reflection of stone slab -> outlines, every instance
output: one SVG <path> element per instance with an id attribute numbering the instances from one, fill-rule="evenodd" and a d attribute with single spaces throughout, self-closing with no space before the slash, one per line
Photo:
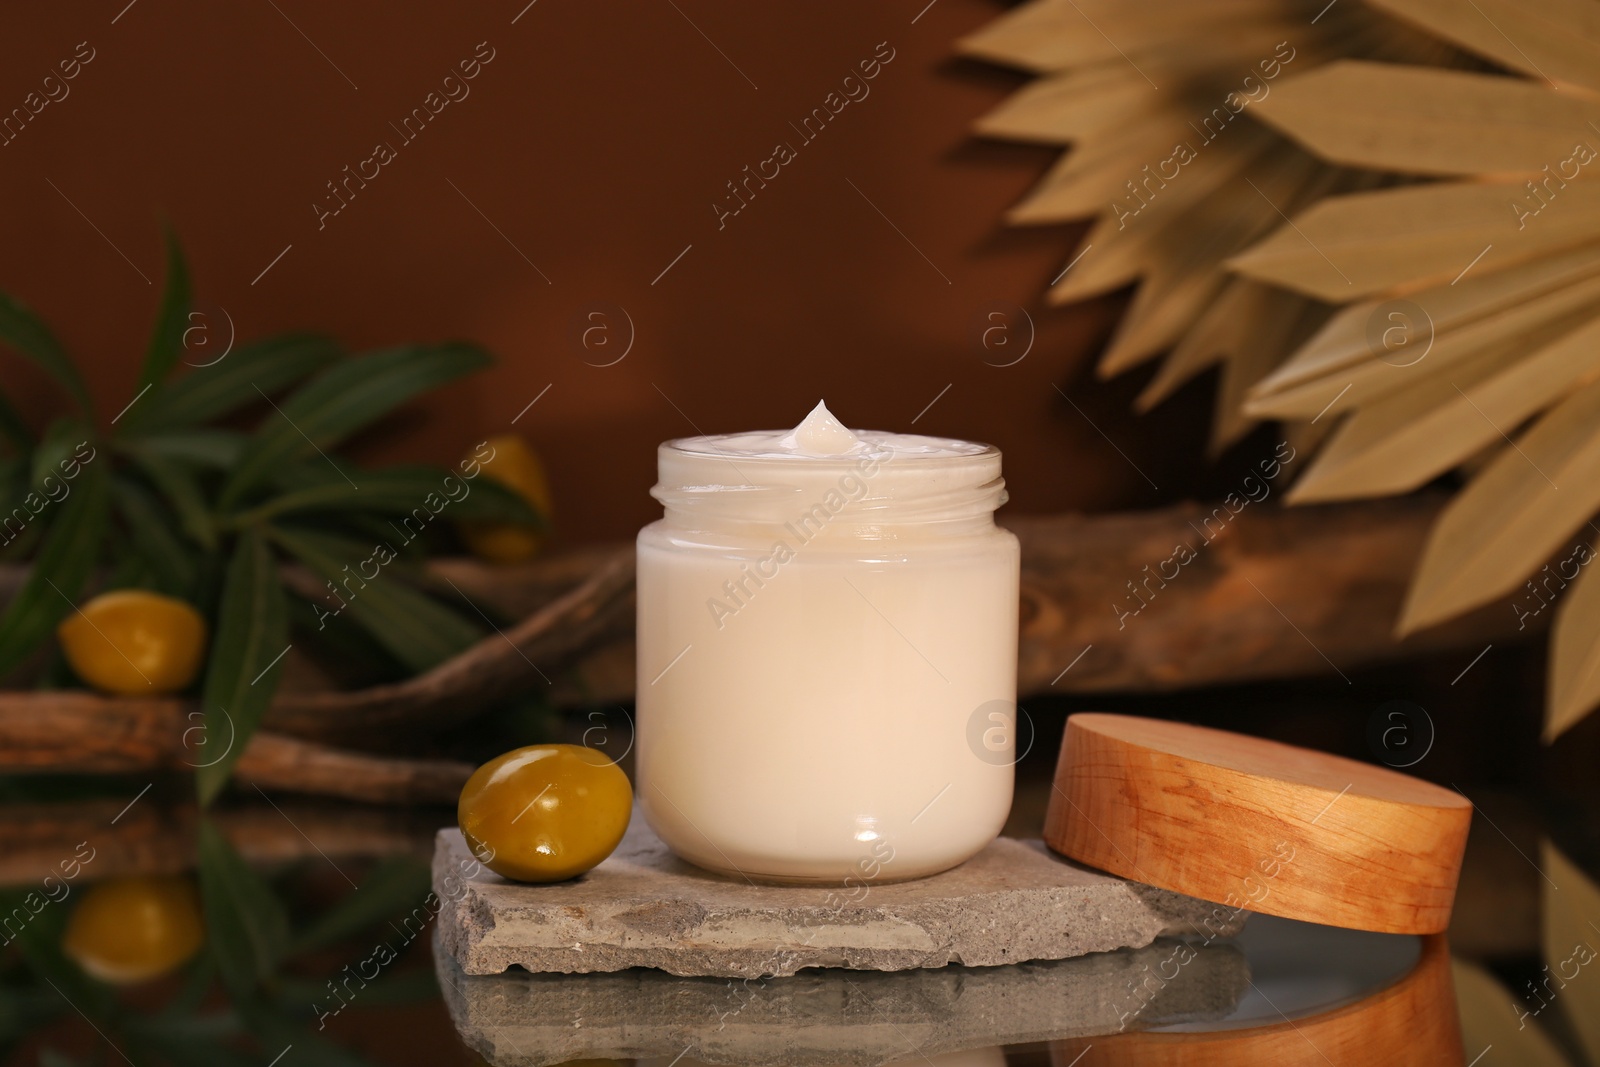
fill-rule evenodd
<path id="1" fill-rule="evenodd" d="M 773 979 L 682 978 L 644 969 L 594 975 L 508 974 L 468 977 L 436 946 L 440 985 L 462 1039 L 495 1067 L 539 1067 L 571 1060 L 619 1060 L 684 1056 L 683 1062 L 748 1065 L 872 1065 L 975 1048 L 1093 1035 L 1221 1017 L 1231 1010 L 1248 985 L 1245 956 L 1230 944 L 1196 948 L 1184 964 L 1173 962 L 1179 943 L 1163 939 L 1144 948 L 1064 960 L 975 969 L 952 967 L 884 973 L 819 970 Z M 1174 977 L 1162 983 L 1149 977 L 1157 971 Z"/>
<path id="2" fill-rule="evenodd" d="M 611 858 L 581 879 L 553 885 L 517 885 L 480 868 L 471 880 L 460 877 L 475 866 L 457 829 L 440 830 L 434 858 L 434 888 L 440 900 L 439 927 L 442 946 L 468 974 L 495 974 L 517 965 L 536 972 L 596 972 L 648 966 L 679 975 L 750 977 L 791 974 L 812 966 L 886 971 L 960 964 L 990 966 L 1144 946 L 1160 935 L 1233 934 L 1244 920 L 1225 909 L 1078 866 L 1049 852 L 1040 842 L 1001 839 L 960 867 L 923 880 L 858 887 L 853 903 L 828 888 L 755 885 L 710 874 L 675 858 L 639 818 Z M 1201 925 L 1214 914 L 1224 921 Z"/>

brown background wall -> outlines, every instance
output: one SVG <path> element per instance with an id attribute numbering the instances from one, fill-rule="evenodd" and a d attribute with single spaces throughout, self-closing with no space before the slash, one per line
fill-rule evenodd
<path id="1" fill-rule="evenodd" d="M 549 386 L 516 425 L 548 456 L 565 540 L 627 536 L 652 514 L 653 444 L 666 437 L 792 424 L 821 396 L 850 424 L 989 439 L 1004 448 L 1015 510 L 1139 506 L 1186 491 L 1203 466 L 1200 392 L 1143 420 L 1126 411 L 1137 380 L 1096 384 L 1086 369 L 1114 323 L 1121 298 L 1072 309 L 1046 309 L 1039 295 L 1075 251 L 1079 226 L 1007 232 L 999 218 L 1052 160 L 1050 150 L 980 143 L 967 132 L 1021 77 L 951 58 L 954 40 L 1005 10 L 988 0 L 731 4 L 722 0 L 637 0 L 631 3 L 505 0 L 467 6 L 263 0 L 226 5 L 110 0 L 35 9 L 0 35 L 0 112 L 10 111 L 85 40 L 95 58 L 0 154 L 0 284 L 41 311 L 88 367 L 103 424 L 128 402 L 160 287 L 162 219 L 182 236 L 216 342 L 225 339 L 224 311 L 245 340 L 292 327 L 328 331 L 353 347 L 460 336 L 483 342 L 501 358 L 497 368 L 444 393 L 365 444 L 367 458 L 451 460 L 468 442 L 503 428 Z M 408 145 L 391 129 L 482 42 L 494 51 L 464 100 L 450 104 Z M 803 145 L 791 128 L 885 41 L 895 57 L 814 142 Z M 711 204 L 783 139 L 799 156 L 721 231 Z M 320 228 L 313 204 L 384 139 L 399 155 Z M 1038 328 L 1031 354 L 1013 367 L 995 367 L 1026 342 L 1021 316 L 1012 311 L 1014 347 L 996 355 L 976 341 L 985 311 L 1023 306 Z M 3 355 L 0 375 L 36 420 L 62 403 L 44 378 Z M 608 305 L 614 345 L 589 353 L 577 340 L 587 311 Z M 636 342 L 620 364 L 595 367 L 627 339 L 619 308 L 632 320 Z M 1158 493 L 1105 440 L 1103 429 L 1162 490 Z M 1085 413 L 1075 412 L 1051 386 L 1060 382 Z"/>

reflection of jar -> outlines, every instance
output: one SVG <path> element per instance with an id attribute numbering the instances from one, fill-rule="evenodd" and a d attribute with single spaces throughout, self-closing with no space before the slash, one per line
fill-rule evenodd
<path id="1" fill-rule="evenodd" d="M 952 867 L 980 851 L 1001 829 L 1011 801 L 1016 681 L 1019 550 L 1015 536 L 993 525 L 993 510 L 1005 501 L 998 449 L 965 441 L 844 429 L 821 405 L 794 431 L 680 439 L 660 446 L 657 497 L 666 513 L 638 535 L 638 781 L 640 805 L 650 824 L 679 856 L 734 877 L 844 884 L 841 903 L 858 898 L 871 883 L 924 876 Z"/>

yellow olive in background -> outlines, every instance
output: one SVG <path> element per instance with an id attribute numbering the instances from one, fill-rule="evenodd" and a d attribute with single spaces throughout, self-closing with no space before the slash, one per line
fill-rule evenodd
<path id="1" fill-rule="evenodd" d="M 480 767 L 464 786 L 458 805 L 458 825 L 477 860 L 507 879 L 528 882 L 553 882 L 572 878 L 598 865 L 617 847 L 628 825 L 632 807 L 632 788 L 625 773 L 604 753 L 577 745 L 549 744 L 521 748 L 499 756 Z"/>
<path id="2" fill-rule="evenodd" d="M 537 512 L 548 520 L 551 509 L 551 496 L 543 464 L 530 446 L 519 435 L 507 434 L 490 438 L 487 443 L 493 450 L 492 459 L 481 461 L 482 475 L 508 488 L 524 499 Z M 545 539 L 545 531 L 527 524 L 493 521 L 473 520 L 459 523 L 458 528 L 463 541 L 474 554 L 487 561 L 501 564 L 521 562 L 535 556 Z"/>
<path id="3" fill-rule="evenodd" d="M 193 681 L 200 667 L 207 640 L 206 622 L 197 610 L 185 601 L 142 590 L 111 591 L 93 598 L 65 618 L 57 627 L 57 637 L 65 657 L 79 678 L 98 690 L 125 695 L 157 695 L 181 691 Z"/>
<path id="4" fill-rule="evenodd" d="M 197 953 L 204 940 L 201 900 L 192 879 L 180 876 L 132 876 L 90 885 L 69 917 L 62 944 L 63 951 L 93 977 L 117 985 L 139 983 L 170 973 Z"/>

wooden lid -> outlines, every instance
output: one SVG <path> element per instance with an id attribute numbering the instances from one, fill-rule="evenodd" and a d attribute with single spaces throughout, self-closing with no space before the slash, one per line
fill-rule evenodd
<path id="1" fill-rule="evenodd" d="M 1446 930 L 1472 813 L 1472 803 L 1459 793 L 1384 768 L 1293 746 L 1185 724 L 1093 712 L 1069 717 L 1043 834 L 1049 846 L 1077 862 L 1225 906 L 1224 914 L 1240 909 L 1343 927 L 1383 932 L 1425 934 Z"/>
<path id="2" fill-rule="evenodd" d="M 1311 1016 L 1246 1028 L 1183 1032 L 1129 1032 L 1095 1037 L 1058 1040 L 1049 1044 L 1053 1067 L 1305 1067 L 1389 1063 L 1426 1064 L 1432 1067 L 1462 1067 L 1466 1062 L 1448 948 L 1443 936 L 1425 938 L 1417 967 L 1394 984 L 1353 1003 Z"/>

